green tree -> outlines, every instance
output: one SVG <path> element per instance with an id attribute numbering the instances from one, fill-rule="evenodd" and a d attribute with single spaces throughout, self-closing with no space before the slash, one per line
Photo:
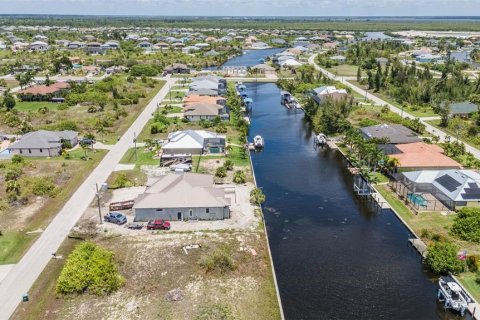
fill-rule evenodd
<path id="1" fill-rule="evenodd" d="M 225 167 L 221 166 L 223 167 L 219 167 L 216 169 L 215 176 L 219 178 L 225 178 L 227 175 Z"/>
<path id="2" fill-rule="evenodd" d="M 471 208 L 465 207 L 460 210 L 455 218 L 450 230 L 452 234 L 461 239 L 467 241 L 475 242 L 476 243 L 480 243 L 480 208 Z"/>
<path id="3" fill-rule="evenodd" d="M 458 273 L 464 271 L 465 267 L 465 262 L 458 259 L 457 254 L 459 250 L 459 247 L 452 243 L 446 242 L 434 242 L 433 245 L 429 246 L 427 253 L 427 256 L 425 260 L 426 265 L 436 274 L 446 274 L 450 272 L 454 273 Z"/>

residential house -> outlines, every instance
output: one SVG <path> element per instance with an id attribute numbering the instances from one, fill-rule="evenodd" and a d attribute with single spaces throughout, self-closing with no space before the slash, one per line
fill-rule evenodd
<path id="1" fill-rule="evenodd" d="M 185 130 L 183 131 L 178 131 L 170 133 L 168 136 L 167 142 L 162 146 L 163 154 L 194 154 L 217 153 L 223 153 L 225 150 L 225 136 L 213 132 L 202 130 Z"/>
<path id="2" fill-rule="evenodd" d="M 25 134 L 8 148 L 11 154 L 19 154 L 28 157 L 47 157 L 60 156 L 63 144 L 67 143 L 72 147 L 78 143 L 78 133 L 73 131 L 52 131 L 40 130 Z"/>
<path id="3" fill-rule="evenodd" d="M 329 59 L 333 61 L 338 62 L 338 63 L 343 64 L 345 63 L 347 58 L 345 56 L 341 55 L 334 55 L 336 56 L 331 56 Z"/>
<path id="4" fill-rule="evenodd" d="M 211 120 L 216 119 L 214 118 L 219 117 L 223 120 L 228 120 L 229 116 L 227 108 L 223 105 L 212 103 L 198 102 L 200 103 L 191 103 L 187 104 L 184 108 L 184 118 L 190 121 Z M 205 98 L 210 98 L 209 96 Z"/>
<path id="5" fill-rule="evenodd" d="M 91 42 L 86 45 L 85 50 L 87 53 L 96 55 L 97 54 L 104 54 L 104 53 L 106 50 L 100 43 L 96 42 Z"/>
<path id="6" fill-rule="evenodd" d="M 206 103 L 217 104 L 223 106 L 227 105 L 226 104 L 226 100 L 225 98 L 220 96 L 216 96 L 200 95 L 193 94 L 185 97 L 183 103 L 184 101 L 184 107 L 185 107 L 190 104 L 201 103 Z"/>
<path id="7" fill-rule="evenodd" d="M 338 89 L 334 86 L 323 86 L 314 89 L 311 94 L 312 98 L 319 104 L 321 104 L 330 99 L 335 101 L 339 101 L 348 98 L 348 94 L 346 90 L 344 89 Z"/>
<path id="8" fill-rule="evenodd" d="M 41 41 L 35 41 L 29 45 L 29 49 L 33 51 L 42 52 L 44 52 L 48 50 L 49 49 L 49 45 L 45 42 Z"/>
<path id="9" fill-rule="evenodd" d="M 67 48 L 71 50 L 73 50 L 80 49 L 85 47 L 85 44 L 81 42 L 75 41 L 68 43 Z"/>
<path id="10" fill-rule="evenodd" d="M 190 69 L 187 65 L 179 63 L 175 63 L 175 64 L 165 67 L 164 70 L 167 74 L 190 74 Z"/>
<path id="11" fill-rule="evenodd" d="M 395 124 L 381 124 L 372 126 L 360 128 L 360 131 L 365 139 L 369 140 L 374 139 L 380 140 L 384 140 L 388 141 L 388 144 L 404 144 L 420 142 L 422 141 L 413 131 L 401 125 Z"/>
<path id="12" fill-rule="evenodd" d="M 135 221 L 147 221 L 153 219 L 178 220 L 180 221 L 189 220 L 220 220 L 230 218 L 230 199 L 226 197 L 224 188 L 214 188 L 214 176 L 194 173 L 184 173 L 180 174 L 170 174 L 159 177 L 156 182 L 147 187 L 144 193 L 138 196 L 135 202 L 133 209 L 135 217 Z"/>
<path id="13" fill-rule="evenodd" d="M 18 98 L 24 101 L 49 101 L 55 97 L 57 98 L 62 96 L 63 92 L 69 88 L 70 88 L 70 84 L 67 82 L 58 82 L 48 85 L 50 86 L 44 85 L 39 85 L 31 87 L 21 90 L 16 93 Z"/>
<path id="14" fill-rule="evenodd" d="M 427 193 L 431 194 L 448 208 L 451 210 L 458 210 L 464 207 L 480 207 L 480 174 L 472 170 L 453 170 L 428 170 L 403 172 L 399 178 L 403 185 L 405 185 L 412 194 Z"/>
<path id="15" fill-rule="evenodd" d="M 101 46 L 106 50 L 110 50 L 109 49 L 113 50 L 117 50 L 120 49 L 120 43 L 118 41 L 114 40 L 110 40 L 106 42 Z"/>
<path id="16" fill-rule="evenodd" d="M 459 102 L 450 104 L 450 116 L 454 117 L 456 116 L 464 118 L 468 118 L 474 112 L 478 112 L 479 110 L 479 106 L 468 101 L 464 101 L 466 102 Z"/>
<path id="17" fill-rule="evenodd" d="M 202 76 L 200 77 L 196 77 L 192 79 L 192 83 L 190 85 L 190 91 L 209 90 L 213 90 L 217 91 L 217 95 L 222 95 L 226 93 L 227 86 L 225 78 L 214 76 Z"/>
<path id="18" fill-rule="evenodd" d="M 250 68 L 258 73 L 263 74 L 276 74 L 276 70 L 274 67 L 264 64 L 258 64 Z"/>
<path id="19" fill-rule="evenodd" d="M 463 166 L 456 161 L 445 155 L 443 148 L 434 144 L 427 144 L 423 142 L 412 142 L 414 143 L 398 144 L 380 144 L 379 147 L 389 157 L 398 159 L 399 164 L 397 167 L 398 171 L 406 171 L 432 169 L 459 169 Z"/>
<path id="20" fill-rule="evenodd" d="M 137 44 L 137 47 L 142 49 L 144 51 L 148 52 L 152 51 L 153 46 L 152 43 L 151 43 L 147 41 L 142 41 Z"/>

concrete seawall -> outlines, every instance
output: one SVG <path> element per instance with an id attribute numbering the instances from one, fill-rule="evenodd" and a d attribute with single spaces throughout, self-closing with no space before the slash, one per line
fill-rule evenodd
<path id="1" fill-rule="evenodd" d="M 280 312 L 281 320 L 285 320 L 282 303 L 281 299 L 275 271 L 274 264 L 271 251 L 270 248 L 269 240 L 267 231 L 266 226 L 264 213 L 261 204 L 260 206 L 260 210 L 262 215 L 264 232 L 266 238 L 268 251 L 270 260 L 273 278 L 277 297 Z M 255 186 L 258 187 L 255 175 L 251 154 L 251 152 L 249 152 L 250 165 L 251 167 L 253 179 Z"/>

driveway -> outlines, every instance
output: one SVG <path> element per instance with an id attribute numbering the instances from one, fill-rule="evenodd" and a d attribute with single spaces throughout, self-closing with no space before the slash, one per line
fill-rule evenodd
<path id="1" fill-rule="evenodd" d="M 146 107 L 127 131 L 76 191 L 48 226 L 40 237 L 18 263 L 10 271 L 0 285 L 0 319 L 9 319 L 20 302 L 23 294 L 28 292 L 31 287 L 51 258 L 51 254 L 57 251 L 61 244 L 95 197 L 95 183 L 101 184 L 106 180 L 127 150 L 133 146 L 133 136 L 141 131 L 157 108 L 157 104 L 161 102 L 168 92 L 169 87 L 175 83 L 176 79 L 167 79 L 167 82 Z"/>

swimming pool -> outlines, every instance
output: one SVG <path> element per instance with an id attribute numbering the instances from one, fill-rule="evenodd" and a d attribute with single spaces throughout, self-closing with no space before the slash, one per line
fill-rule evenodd
<path id="1" fill-rule="evenodd" d="M 417 206 L 427 207 L 427 200 L 420 194 L 410 193 L 407 195 L 407 199 L 412 203 Z"/>

